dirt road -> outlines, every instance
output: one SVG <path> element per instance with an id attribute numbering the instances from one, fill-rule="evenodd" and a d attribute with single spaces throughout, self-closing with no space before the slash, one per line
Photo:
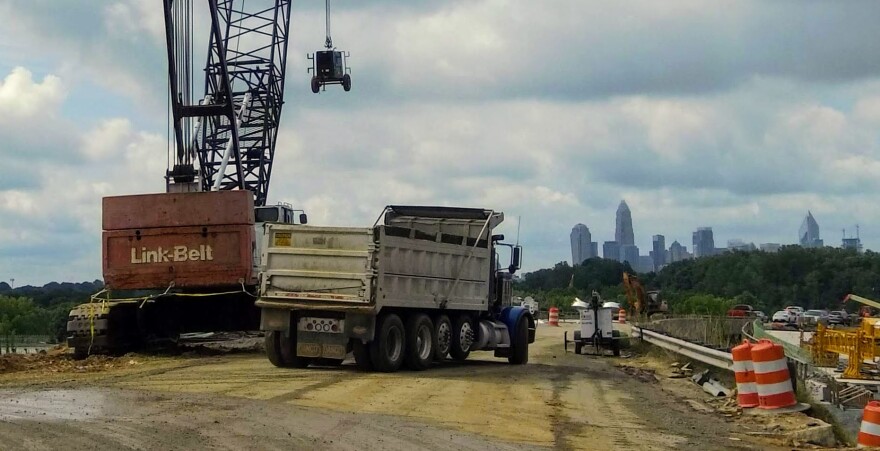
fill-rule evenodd
<path id="1" fill-rule="evenodd" d="M 472 360 L 459 364 L 449 363 L 420 373 L 376 374 L 358 372 L 351 363 L 340 368 L 280 369 L 271 366 L 264 356 L 255 353 L 210 357 L 126 357 L 104 371 L 56 372 L 31 370 L 0 375 L 0 449 L 13 449 L 195 449 L 547 449 L 765 449 L 747 436 L 737 435 L 723 416 L 697 412 L 658 384 L 640 381 L 612 366 L 616 359 L 575 355 L 562 352 L 562 328 L 540 327 L 529 365 L 515 368 L 489 354 L 475 353 Z"/>

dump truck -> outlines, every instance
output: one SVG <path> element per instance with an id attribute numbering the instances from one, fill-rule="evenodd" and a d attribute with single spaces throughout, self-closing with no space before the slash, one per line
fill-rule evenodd
<path id="1" fill-rule="evenodd" d="M 267 357 L 274 366 L 303 368 L 312 365 L 338 365 L 351 352 L 358 368 L 391 373 L 404 366 L 420 371 L 445 358 L 465 360 L 472 351 L 489 350 L 513 364 L 527 364 L 529 344 L 534 342 L 536 321 L 527 308 L 511 304 L 511 279 L 521 265 L 521 246 L 503 243 L 504 236 L 491 233 L 503 220 L 504 214 L 493 210 L 447 207 L 387 206 L 372 227 L 324 227 L 282 224 L 264 224 L 258 305 L 261 310 L 261 328 L 265 333 Z M 500 266 L 498 249 L 509 248 L 510 265 Z"/>

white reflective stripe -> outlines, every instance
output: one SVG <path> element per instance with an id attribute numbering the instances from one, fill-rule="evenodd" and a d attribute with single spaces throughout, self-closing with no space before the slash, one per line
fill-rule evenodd
<path id="1" fill-rule="evenodd" d="M 771 384 L 757 384 L 757 391 L 760 396 L 768 396 L 775 395 L 788 392 L 793 392 L 791 381 L 787 379 L 787 381 Z"/>
<path id="2" fill-rule="evenodd" d="M 758 391 L 756 383 L 751 382 L 749 383 L 737 383 L 737 387 L 739 394 L 750 394 L 759 392 Z"/>
<path id="3" fill-rule="evenodd" d="M 868 422 L 863 420 L 861 424 L 860 431 L 868 434 L 876 436 L 880 436 L 880 425 Z"/>
<path id="4" fill-rule="evenodd" d="M 788 368 L 787 364 L 784 358 L 775 361 L 765 362 L 753 362 L 754 368 L 755 373 L 762 374 L 771 373 L 782 370 Z"/>
<path id="5" fill-rule="evenodd" d="M 734 361 L 732 365 L 734 372 L 744 372 L 753 370 L 752 361 Z"/>

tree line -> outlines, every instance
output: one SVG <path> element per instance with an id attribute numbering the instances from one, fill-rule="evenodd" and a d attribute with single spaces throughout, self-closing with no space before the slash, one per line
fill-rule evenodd
<path id="1" fill-rule="evenodd" d="M 880 254 L 870 251 L 859 253 L 854 250 L 831 248 L 806 249 L 799 246 L 786 246 L 776 253 L 757 251 L 746 252 L 736 251 L 715 256 L 672 263 L 656 273 L 638 274 L 647 289 L 659 289 L 674 313 L 723 313 L 731 306 L 738 303 L 749 304 L 769 314 L 788 305 L 798 305 L 808 309 L 841 309 L 845 294 L 853 293 L 880 301 Z M 633 272 L 629 264 L 594 258 L 573 267 L 562 261 L 553 267 L 528 273 L 514 285 L 518 295 L 530 295 L 542 302 L 542 308 L 553 306 L 568 308 L 576 295 L 584 299 L 595 289 L 605 300 L 624 301 L 622 275 L 624 271 Z M 858 305 L 846 305 L 848 311 L 857 311 Z"/>
<path id="2" fill-rule="evenodd" d="M 49 336 L 59 342 L 64 340 L 66 335 L 66 325 L 69 311 L 76 305 L 88 301 L 90 295 L 100 290 L 104 286 L 100 281 L 79 283 L 62 283 L 52 282 L 41 287 L 25 286 L 14 289 L 4 282 L 0 282 L 0 338 L 18 335 L 36 335 Z"/>

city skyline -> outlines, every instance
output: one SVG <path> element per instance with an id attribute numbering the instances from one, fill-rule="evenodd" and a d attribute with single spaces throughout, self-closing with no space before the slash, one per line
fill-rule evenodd
<path id="1" fill-rule="evenodd" d="M 657 270 L 670 263 L 684 259 L 705 257 L 731 251 L 755 251 L 776 252 L 784 245 L 800 245 L 804 247 L 822 247 L 825 241 L 820 238 L 820 231 L 818 223 L 809 209 L 799 228 L 799 240 L 793 243 L 754 242 L 731 236 L 726 238 L 726 247 L 717 247 L 716 243 L 725 241 L 714 234 L 713 226 L 698 226 L 691 233 L 692 252 L 687 252 L 687 246 L 682 245 L 676 238 L 667 249 L 665 234 L 651 234 L 651 246 L 646 256 L 641 254 L 636 244 L 621 244 L 620 240 L 636 243 L 632 213 L 625 199 L 621 199 L 615 214 L 614 241 L 593 240 L 593 234 L 588 235 L 594 247 L 601 241 L 602 245 L 602 256 L 594 248 L 590 256 L 629 262 L 632 267 L 640 271 L 647 271 L 649 267 Z M 840 246 L 830 246 L 856 249 L 860 252 L 864 250 L 859 236 L 859 228 L 857 224 L 855 237 L 847 237 L 845 228 Z M 572 231 L 572 263 L 576 265 L 574 256 L 574 240 L 575 230 L 579 227 L 589 230 L 586 225 L 579 222 Z"/>

